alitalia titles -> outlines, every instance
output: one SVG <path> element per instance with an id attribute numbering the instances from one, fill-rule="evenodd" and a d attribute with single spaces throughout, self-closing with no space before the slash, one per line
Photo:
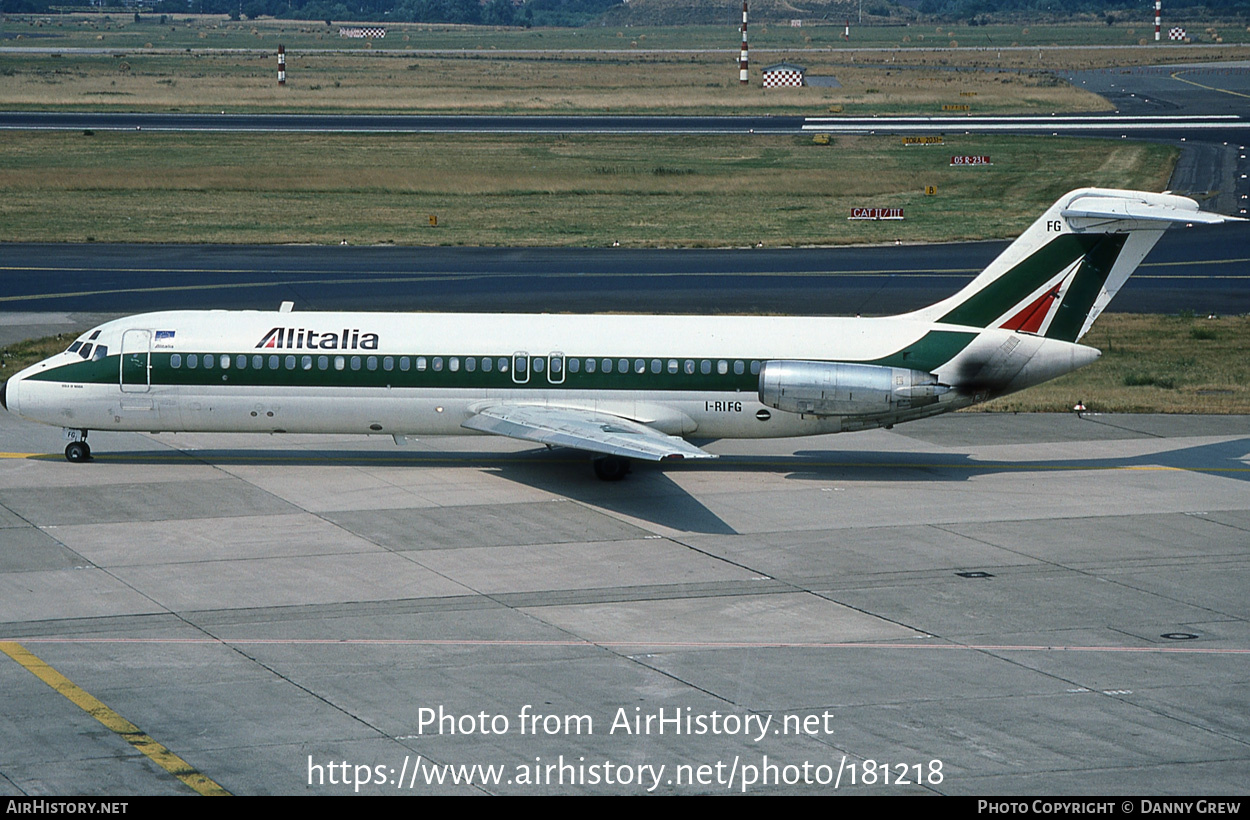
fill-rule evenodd
<path id="1" fill-rule="evenodd" d="M 268 332 L 255 347 L 259 349 L 265 349 L 378 350 L 379 336 L 375 333 L 363 332 L 359 329 L 344 328 L 341 332 L 321 332 L 311 329 L 288 327 L 275 327 Z"/>

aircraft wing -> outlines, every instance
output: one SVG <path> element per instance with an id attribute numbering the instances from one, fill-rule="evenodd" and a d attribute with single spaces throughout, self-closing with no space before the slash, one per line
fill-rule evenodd
<path id="1" fill-rule="evenodd" d="M 529 441 L 615 456 L 655 461 L 670 459 L 695 458 L 704 459 L 717 457 L 675 436 L 670 436 L 638 422 L 613 415 L 589 410 L 531 405 L 496 404 L 482 408 L 461 425 L 469 429 Z"/>

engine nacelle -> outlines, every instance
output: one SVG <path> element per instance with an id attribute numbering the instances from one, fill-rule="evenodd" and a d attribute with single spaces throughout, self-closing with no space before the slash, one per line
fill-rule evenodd
<path id="1" fill-rule="evenodd" d="M 764 404 L 782 411 L 820 416 L 872 416 L 883 415 L 935 403 L 950 387 L 942 384 L 931 374 L 910 369 L 863 364 L 807 361 L 768 361 L 763 364 L 759 378 L 759 399 Z"/>

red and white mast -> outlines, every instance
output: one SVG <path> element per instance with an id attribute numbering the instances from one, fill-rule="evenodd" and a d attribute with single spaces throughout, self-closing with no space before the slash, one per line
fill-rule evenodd
<path id="1" fill-rule="evenodd" d="M 747 23 L 748 5 L 747 0 L 743 0 L 742 22 L 741 24 L 742 42 L 740 56 L 740 84 L 744 85 L 748 84 L 748 55 L 747 32 Z"/>

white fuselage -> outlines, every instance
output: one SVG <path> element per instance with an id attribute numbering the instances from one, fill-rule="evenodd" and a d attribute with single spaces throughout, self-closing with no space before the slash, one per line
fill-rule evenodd
<path id="1" fill-rule="evenodd" d="M 8 385 L 8 408 L 29 419 L 73 429 L 162 431 L 352 433 L 405 436 L 467 434 L 461 425 L 481 404 L 495 401 L 585 409 L 633 419 L 667 434 L 703 438 L 801 436 L 890 422 L 846 425 L 843 418 L 778 412 L 761 405 L 756 387 L 760 363 L 776 358 L 875 362 L 892 356 L 930 334 L 932 325 L 905 319 L 571 315 L 414 314 L 182 311 L 138 315 L 102 325 L 91 344 L 108 347 L 108 357 L 97 362 L 68 351 L 19 373 Z M 920 416 L 970 403 L 953 396 Z"/>

